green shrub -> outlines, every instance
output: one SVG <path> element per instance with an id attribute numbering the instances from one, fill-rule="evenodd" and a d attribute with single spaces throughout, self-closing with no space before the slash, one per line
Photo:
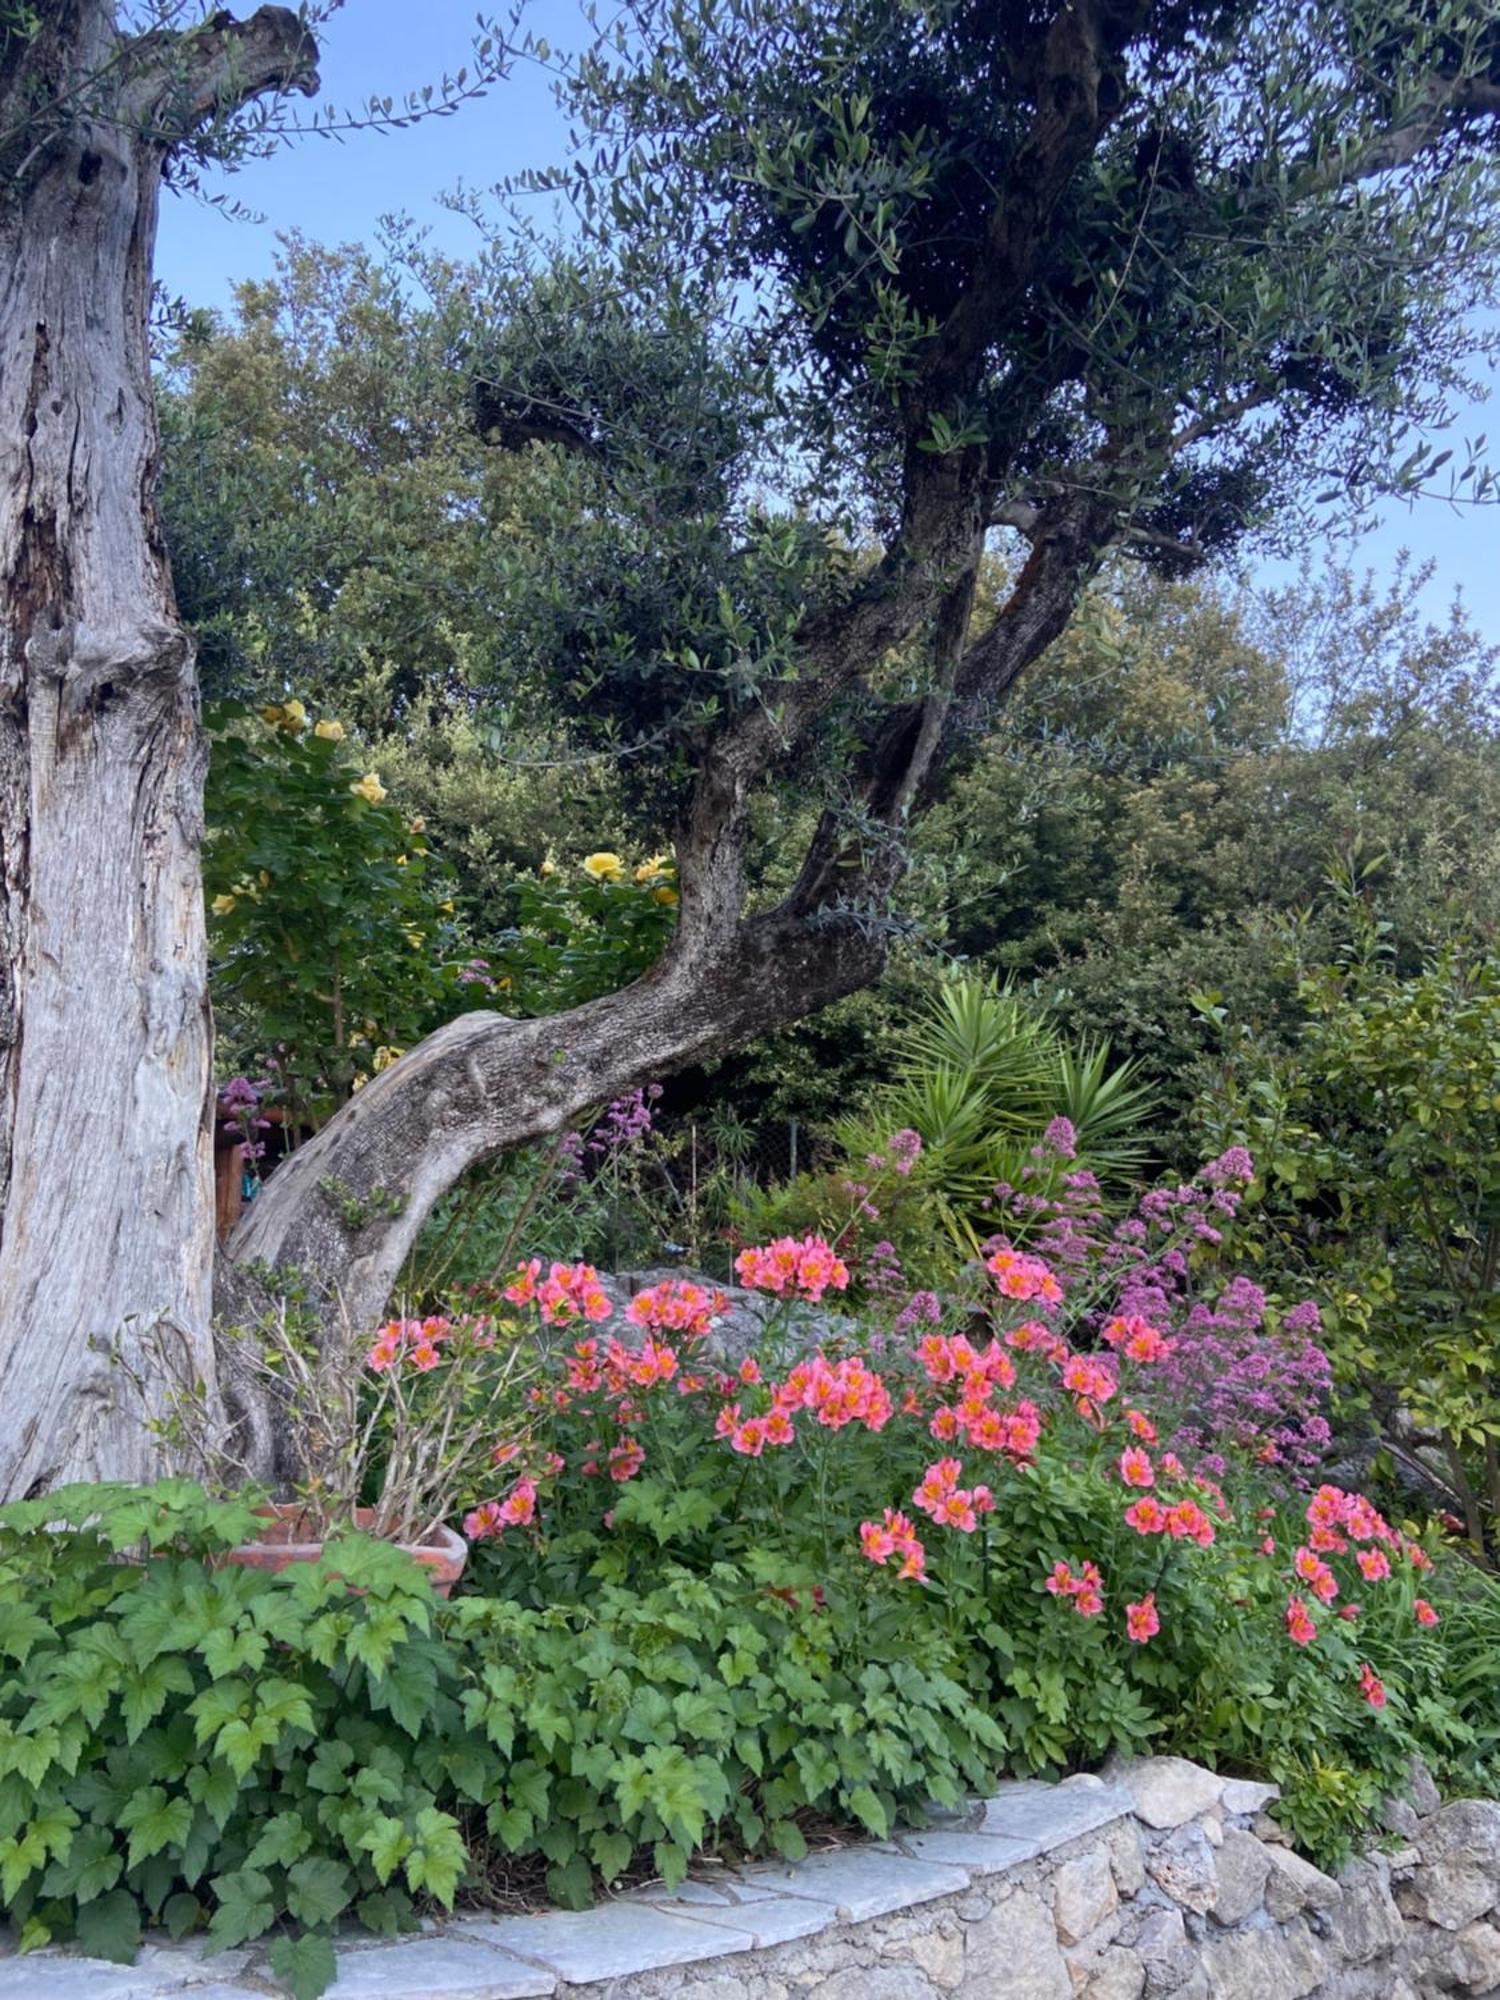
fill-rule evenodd
<path id="1" fill-rule="evenodd" d="M 181 1935 L 206 1925 L 212 1946 L 226 1949 L 276 1930 L 270 1963 L 300 2000 L 333 1979 L 332 1925 L 345 1913 L 388 1933 L 410 1925 L 417 1894 L 449 1903 L 466 1868 L 464 1841 L 449 1809 L 458 1788 L 448 1768 L 449 1748 L 463 1737 L 456 1661 L 433 1630 L 434 1598 L 417 1565 L 392 1547 L 355 1536 L 330 1543 L 326 1559 L 274 1576 L 215 1560 L 257 1528 L 249 1502 L 211 1502 L 188 1481 L 147 1488 L 75 1487 L 0 1510 L 0 1889 L 23 1949 L 70 1937 L 91 1954 L 128 1962 L 148 1920 Z"/>

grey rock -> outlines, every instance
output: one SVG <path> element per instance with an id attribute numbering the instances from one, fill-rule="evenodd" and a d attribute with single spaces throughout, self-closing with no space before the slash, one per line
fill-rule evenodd
<path id="1" fill-rule="evenodd" d="M 1280 1788 L 1274 1784 L 1242 1779 L 1228 1779 L 1223 1782 L 1221 1802 L 1225 1811 L 1232 1815 L 1252 1815 L 1262 1811 L 1280 1796 Z"/>
<path id="2" fill-rule="evenodd" d="M 1264 1812 L 1257 1815 L 1251 1828 L 1256 1838 L 1267 1844 L 1289 1844 L 1286 1830 L 1269 1814 Z"/>
<path id="3" fill-rule="evenodd" d="M 1158 2000 L 1158 1996 L 1178 1994 L 1198 1969 L 1197 1954 L 1187 1935 L 1181 1911 L 1174 1908 L 1152 1910 L 1145 1917 L 1131 1942 L 1145 1968 L 1147 1993 L 1151 2000 Z"/>
<path id="4" fill-rule="evenodd" d="M 913 1967 L 886 1966 L 872 1969 L 849 1967 L 839 1971 L 808 1989 L 810 2000 L 935 2000 L 934 1989 L 925 1977 Z"/>
<path id="5" fill-rule="evenodd" d="M 1429 1921 L 1445 1930 L 1456 1931 L 1489 1912 L 1500 1898 L 1500 1883 L 1487 1868 L 1454 1860 L 1420 1864 L 1400 1886 L 1398 1904 L 1404 1914 Z"/>
<path id="6" fill-rule="evenodd" d="M 1334 1919 L 1335 1936 L 1344 1955 L 1358 1965 L 1387 1955 L 1405 1943 L 1405 1926 L 1391 1891 L 1389 1866 L 1384 1857 L 1376 1856 L 1348 1863 L 1340 1874 L 1341 1903 Z"/>
<path id="7" fill-rule="evenodd" d="M 26 1955 L 0 1959 L 0 2000 L 155 2000 L 172 1989 L 154 1972 L 75 1955 Z"/>
<path id="8" fill-rule="evenodd" d="M 693 1918 L 667 1913 L 650 1906 L 623 1900 L 584 1911 L 550 1911 L 543 1915 L 465 1921 L 454 1929 L 538 1964 L 572 1983 L 606 1982 L 626 1975 L 750 1949 L 749 1936 Z"/>
<path id="9" fill-rule="evenodd" d="M 972 1893 L 958 1900 L 955 1906 L 955 1913 L 964 1923 L 973 1923 L 981 1921 L 992 1912 L 993 1905 L 989 1897 L 976 1893 Z"/>
<path id="10" fill-rule="evenodd" d="M 1221 1846 L 1225 1827 L 1224 1816 L 1220 1808 L 1215 1807 L 1202 1814 L 1197 1821 L 1210 1845 L 1217 1850 Z"/>
<path id="11" fill-rule="evenodd" d="M 1469 1866 L 1483 1866 L 1500 1870 L 1500 1803 L 1477 1799 L 1463 1799 L 1442 1807 L 1426 1819 L 1419 1836 L 1424 1861 L 1454 1860 Z"/>
<path id="12" fill-rule="evenodd" d="M 1107 1768 L 1109 1776 L 1130 1794 L 1136 1814 L 1148 1825 L 1157 1829 L 1176 1828 L 1221 1802 L 1224 1781 L 1200 1766 L 1175 1756 L 1145 1759 L 1114 1759 Z"/>
<path id="13" fill-rule="evenodd" d="M 1118 1907 L 1119 1897 L 1108 1853 L 1100 1847 L 1060 1864 L 1053 1878 L 1054 1895 L 1053 1914 L 1058 1936 L 1065 1945 L 1077 1944 L 1100 1925 Z"/>
<path id="14" fill-rule="evenodd" d="M 1303 1925 L 1293 1925 L 1284 1930 L 1246 1927 L 1211 1940 L 1204 1945 L 1202 1967 L 1210 2000 L 1300 2000 L 1321 1984 L 1325 1967 L 1321 1955 Z"/>
<path id="15" fill-rule="evenodd" d="M 933 1985 L 944 1992 L 951 1992 L 960 1985 L 963 1977 L 965 1957 L 965 1938 L 957 1929 L 944 1929 L 920 1934 L 904 1941 L 904 1949 Z"/>
<path id="16" fill-rule="evenodd" d="M 786 1866 L 761 1865 L 744 1871 L 744 1880 L 782 1894 L 812 1899 L 833 1907 L 842 1921 L 860 1921 L 968 1889 L 971 1881 L 966 1870 L 875 1849 L 849 1848 L 809 1855 L 804 1861 Z"/>
<path id="17" fill-rule="evenodd" d="M 1145 1966 L 1138 1954 L 1127 1948 L 1112 1946 L 1099 1957 L 1082 1990 L 1085 2000 L 1141 2000 L 1146 1988 Z"/>
<path id="18" fill-rule="evenodd" d="M 1119 1894 L 1125 1898 L 1132 1898 L 1144 1887 L 1146 1876 L 1139 1829 L 1133 1819 L 1116 1824 L 1105 1831 L 1101 1843 L 1110 1860 Z"/>
<path id="19" fill-rule="evenodd" d="M 1382 1801 L 1380 1812 L 1380 1823 L 1385 1830 L 1409 1842 L 1416 1839 L 1420 1823 L 1419 1817 L 1414 1807 L 1404 1799 L 1389 1797 Z"/>
<path id="20" fill-rule="evenodd" d="M 987 1835 L 1001 1835 L 1024 1844 L 1029 1858 L 1045 1853 L 1126 1816 L 1133 1810 L 1130 1795 L 1120 1787 L 1103 1785 L 1076 1788 L 1060 1787 L 1034 1781 L 1016 1781 L 1002 1785 L 983 1805 L 981 1825 Z"/>
<path id="21" fill-rule="evenodd" d="M 1217 1856 L 1201 1826 L 1189 1823 L 1180 1825 L 1147 1856 L 1147 1871 L 1166 1895 L 1190 1911 L 1202 1916 L 1214 1908 L 1218 1893 Z"/>
<path id="22" fill-rule="evenodd" d="M 551 1995 L 557 1985 L 553 1976 L 478 1943 L 456 1942 L 449 1938 L 424 1938 L 414 1941 L 392 1942 L 357 1951 L 340 1951 L 337 1955 L 337 1977 L 325 2000 L 405 2000 L 418 1993 L 425 2000 L 527 2000 L 527 1996 Z"/>
<path id="23" fill-rule="evenodd" d="M 1051 1914 L 1037 1896 L 1020 1889 L 1004 1899 L 985 1921 L 971 1928 L 966 1939 L 964 1972 L 958 2000 L 1072 2000 L 1073 1985 L 1058 1946 Z"/>
<path id="24" fill-rule="evenodd" d="M 1458 1977 L 1457 1982 L 1470 1992 L 1487 1994 L 1500 1985 L 1500 1931 L 1493 1924 L 1480 1922 L 1470 1925 L 1460 1932 L 1454 1942 L 1454 1967 Z"/>
<path id="25" fill-rule="evenodd" d="M 1336 1881 L 1288 1848 L 1273 1847 L 1267 1849 L 1269 1866 L 1265 1895 L 1265 1907 L 1272 1919 L 1278 1923 L 1287 1921 L 1308 1907 L 1322 1911 L 1336 1911 L 1342 1894 Z"/>
<path id="26" fill-rule="evenodd" d="M 1217 1855 L 1218 1891 L 1211 1912 L 1219 1924 L 1227 1927 L 1240 1923 L 1261 1906 L 1271 1863 L 1267 1849 L 1249 1833 L 1233 1826 L 1226 1828 Z"/>
<path id="27" fill-rule="evenodd" d="M 1411 1803 L 1420 1816 L 1427 1817 L 1437 1812 L 1441 1804 L 1441 1795 L 1429 1769 L 1424 1760 L 1418 1755 L 1414 1755 L 1409 1766 L 1408 1791 Z"/>

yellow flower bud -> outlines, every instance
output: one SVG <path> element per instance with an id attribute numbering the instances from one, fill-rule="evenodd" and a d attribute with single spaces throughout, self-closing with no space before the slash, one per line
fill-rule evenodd
<path id="1" fill-rule="evenodd" d="M 349 788 L 352 793 L 363 798 L 374 806 L 386 799 L 387 793 L 376 772 L 369 772 L 358 780 L 352 781 Z"/>
<path id="2" fill-rule="evenodd" d="M 395 858 L 395 866 L 403 868 L 409 865 L 407 855 L 403 853 L 399 855 Z"/>
<path id="3" fill-rule="evenodd" d="M 377 1074 L 399 1059 L 403 1052 L 402 1048 L 391 1045 L 381 1045 L 375 1049 L 372 1059 L 372 1070 Z"/>
<path id="4" fill-rule="evenodd" d="M 337 743 L 343 740 L 345 735 L 344 725 L 335 719 L 323 718 L 318 721 L 314 728 L 314 735 L 323 740 Z"/>
<path id="5" fill-rule="evenodd" d="M 550 858 L 546 858 L 539 864 L 538 873 L 544 878 L 551 877 L 557 873 L 557 863 Z"/>
<path id="6" fill-rule="evenodd" d="M 678 901 L 678 893 L 676 889 L 670 886 L 665 885 L 652 890 L 652 899 L 657 903 L 669 906 L 675 905 Z"/>
<path id="7" fill-rule="evenodd" d="M 617 881 L 623 878 L 626 866 L 619 855 L 606 851 L 595 853 L 585 858 L 582 864 L 584 871 L 597 881 Z"/>
<path id="8" fill-rule="evenodd" d="M 308 714 L 304 704 L 300 700 L 292 699 L 281 706 L 281 726 L 293 733 L 299 733 L 306 728 L 308 721 Z"/>

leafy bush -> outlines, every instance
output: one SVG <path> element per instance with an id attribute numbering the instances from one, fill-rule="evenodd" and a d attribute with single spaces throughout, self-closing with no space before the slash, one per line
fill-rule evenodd
<path id="1" fill-rule="evenodd" d="M 1445 1486 L 1476 1548 L 1500 1544 L 1500 1091 L 1500 960 L 1486 950 L 1452 947 L 1408 975 L 1392 961 L 1386 931 L 1351 882 L 1340 899 L 1350 931 L 1344 952 L 1335 963 L 1308 966 L 1289 950 L 1284 966 L 1305 1020 L 1299 1045 L 1289 1054 L 1271 1055 L 1247 1037 L 1232 1049 L 1206 1119 L 1222 1136 L 1241 1136 L 1263 1162 L 1262 1254 L 1315 1277 L 1335 1299 L 1332 1348 L 1346 1401 L 1370 1414 L 1388 1446 L 1416 1467 L 1431 1491 Z"/>
<path id="2" fill-rule="evenodd" d="M 677 1881 L 694 1850 L 719 1839 L 801 1853 L 797 1815 L 811 1804 L 884 1831 L 893 1815 L 980 1784 L 998 1768 L 999 1730 L 973 1708 L 959 1638 L 935 1633 L 919 1667 L 911 1658 L 900 1607 L 824 1606 L 766 1586 L 753 1564 L 696 1577 L 666 1565 L 646 1592 L 603 1589 L 589 1602 L 538 1609 L 475 1597 L 440 1607 L 417 1566 L 391 1546 L 352 1535 L 330 1543 L 324 1559 L 276 1574 L 222 1565 L 222 1555 L 259 1526 L 249 1501 L 213 1502 L 187 1481 L 147 1488 L 77 1487 L 0 1511 L 0 1895 L 26 1949 L 68 1938 L 93 1955 L 129 1961 L 149 1920 L 225 1948 L 272 1934 L 270 1964 L 299 2000 L 319 1994 L 334 1977 L 332 1927 L 346 1915 L 387 1934 L 412 1926 L 418 1898 L 451 1904 L 461 1884 L 481 1882 L 488 1850 L 535 1858 L 536 1889 L 578 1906 L 646 1849 L 656 1870 Z"/>
<path id="3" fill-rule="evenodd" d="M 239 703 L 222 704 L 214 710 L 204 867 L 220 1037 L 232 1069 L 272 1072 L 293 1127 L 319 1123 L 371 1071 L 473 1000 L 481 982 L 475 968 L 461 962 L 452 876 L 425 843 L 423 825 L 390 803 L 378 775 L 352 760 L 341 724 L 328 717 L 313 723 L 301 701 L 289 700 L 254 714 Z"/>
<path id="4" fill-rule="evenodd" d="M 258 1527 L 250 1502 L 213 1503 L 187 1481 L 147 1488 L 75 1487 L 0 1510 L 0 1891 L 24 1949 L 71 1936 L 87 1953 L 128 1962 L 149 1919 L 181 1935 L 206 1924 L 212 1946 L 224 1949 L 275 1931 L 270 1964 L 301 2000 L 333 1980 L 332 1925 L 347 1912 L 377 1931 L 410 1926 L 417 1894 L 450 1903 L 467 1863 L 457 1819 L 438 1800 L 456 1796 L 447 1758 L 463 1732 L 456 1663 L 433 1632 L 434 1599 L 419 1569 L 392 1547 L 355 1536 L 330 1544 L 325 1560 L 271 1576 L 219 1560 Z"/>

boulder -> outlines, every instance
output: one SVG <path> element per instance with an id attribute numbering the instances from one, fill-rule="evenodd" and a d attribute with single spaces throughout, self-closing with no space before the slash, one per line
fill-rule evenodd
<path id="1" fill-rule="evenodd" d="M 1108 1853 L 1101 1848 L 1089 1851 L 1058 1866 L 1053 1879 L 1054 1895 L 1053 1913 L 1058 1936 L 1064 1945 L 1075 1945 L 1096 1929 L 1118 1907 L 1119 1897 Z"/>
<path id="2" fill-rule="evenodd" d="M 1163 1892 L 1173 1901 L 1200 1916 L 1213 1910 L 1219 1891 L 1216 1853 L 1203 1828 L 1195 1823 L 1179 1826 L 1149 1854 L 1146 1865 L 1148 1872 Z"/>
<path id="3" fill-rule="evenodd" d="M 1211 1913 L 1219 1924 L 1228 1927 L 1238 1924 L 1261 1907 L 1271 1863 L 1267 1849 L 1248 1832 L 1231 1826 L 1225 1829 L 1217 1857 L 1218 1891 Z"/>
<path id="4" fill-rule="evenodd" d="M 1137 1816 L 1152 1828 L 1171 1829 L 1186 1823 L 1220 1803 L 1224 1783 L 1214 1773 L 1177 1756 L 1144 1759 L 1116 1758 L 1106 1769 L 1106 1775 L 1130 1794 Z"/>

